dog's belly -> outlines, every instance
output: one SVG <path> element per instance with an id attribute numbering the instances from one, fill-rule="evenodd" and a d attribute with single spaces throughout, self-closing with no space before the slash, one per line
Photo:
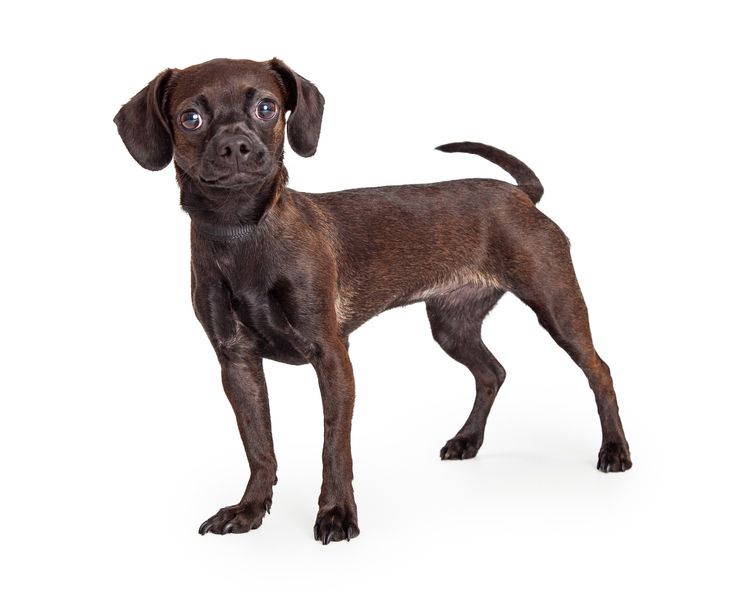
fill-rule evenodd
<path id="1" fill-rule="evenodd" d="M 356 293 L 357 286 L 341 286 L 338 291 L 335 308 L 338 323 L 343 333 L 348 334 L 371 318 L 387 310 L 439 297 L 447 298 L 461 292 L 470 295 L 486 290 L 504 290 L 508 288 L 498 276 L 473 267 L 466 266 L 456 269 L 448 275 L 434 277 L 419 285 L 406 285 L 401 288 L 385 288 L 374 290 L 364 297 Z"/>

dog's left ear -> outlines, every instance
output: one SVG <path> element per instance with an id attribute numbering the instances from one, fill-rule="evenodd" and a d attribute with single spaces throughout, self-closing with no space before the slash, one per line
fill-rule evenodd
<path id="1" fill-rule="evenodd" d="M 165 168 L 172 159 L 173 145 L 166 117 L 164 104 L 166 88 L 174 72 L 170 69 L 162 72 L 120 109 L 114 119 L 123 142 L 134 159 L 144 168 L 155 171 Z"/>
<path id="2" fill-rule="evenodd" d="M 292 111 L 287 123 L 288 140 L 293 150 L 298 154 L 304 157 L 312 156 L 316 151 L 321 128 L 324 105 L 324 98 L 315 85 L 292 70 L 279 59 L 274 58 L 269 63 L 272 70 L 278 74 L 282 81 L 287 96 L 285 109 Z"/>

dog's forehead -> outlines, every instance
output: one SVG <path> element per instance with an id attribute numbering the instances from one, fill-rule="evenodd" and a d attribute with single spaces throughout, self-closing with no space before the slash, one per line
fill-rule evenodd
<path id="1" fill-rule="evenodd" d="M 186 99 L 201 96 L 209 100 L 225 102 L 236 97 L 238 101 L 244 98 L 248 89 L 262 90 L 273 93 L 283 100 L 283 92 L 279 78 L 266 62 L 259 62 L 248 60 L 217 59 L 204 63 L 192 66 L 180 71 L 171 93 L 174 104 L 178 104 Z"/>

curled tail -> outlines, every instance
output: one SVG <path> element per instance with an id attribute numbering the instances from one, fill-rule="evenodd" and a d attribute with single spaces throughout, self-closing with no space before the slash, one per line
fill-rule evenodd
<path id="1" fill-rule="evenodd" d="M 458 143 L 451 143 L 439 146 L 435 149 L 445 152 L 461 152 L 475 154 L 480 156 L 501 167 L 515 179 L 518 187 L 524 191 L 534 203 L 538 202 L 543 194 L 543 186 L 532 170 L 520 160 L 501 150 L 484 144 L 472 142 L 460 142 Z"/>

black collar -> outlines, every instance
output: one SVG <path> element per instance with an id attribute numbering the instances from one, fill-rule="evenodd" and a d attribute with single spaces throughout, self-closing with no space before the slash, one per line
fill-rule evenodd
<path id="1" fill-rule="evenodd" d="M 227 242 L 242 241 L 248 239 L 252 234 L 257 225 L 255 224 L 239 225 L 235 226 L 229 225 L 218 225 L 205 222 L 196 219 L 192 219 L 192 224 L 195 228 L 196 232 L 203 237 L 214 241 Z"/>

